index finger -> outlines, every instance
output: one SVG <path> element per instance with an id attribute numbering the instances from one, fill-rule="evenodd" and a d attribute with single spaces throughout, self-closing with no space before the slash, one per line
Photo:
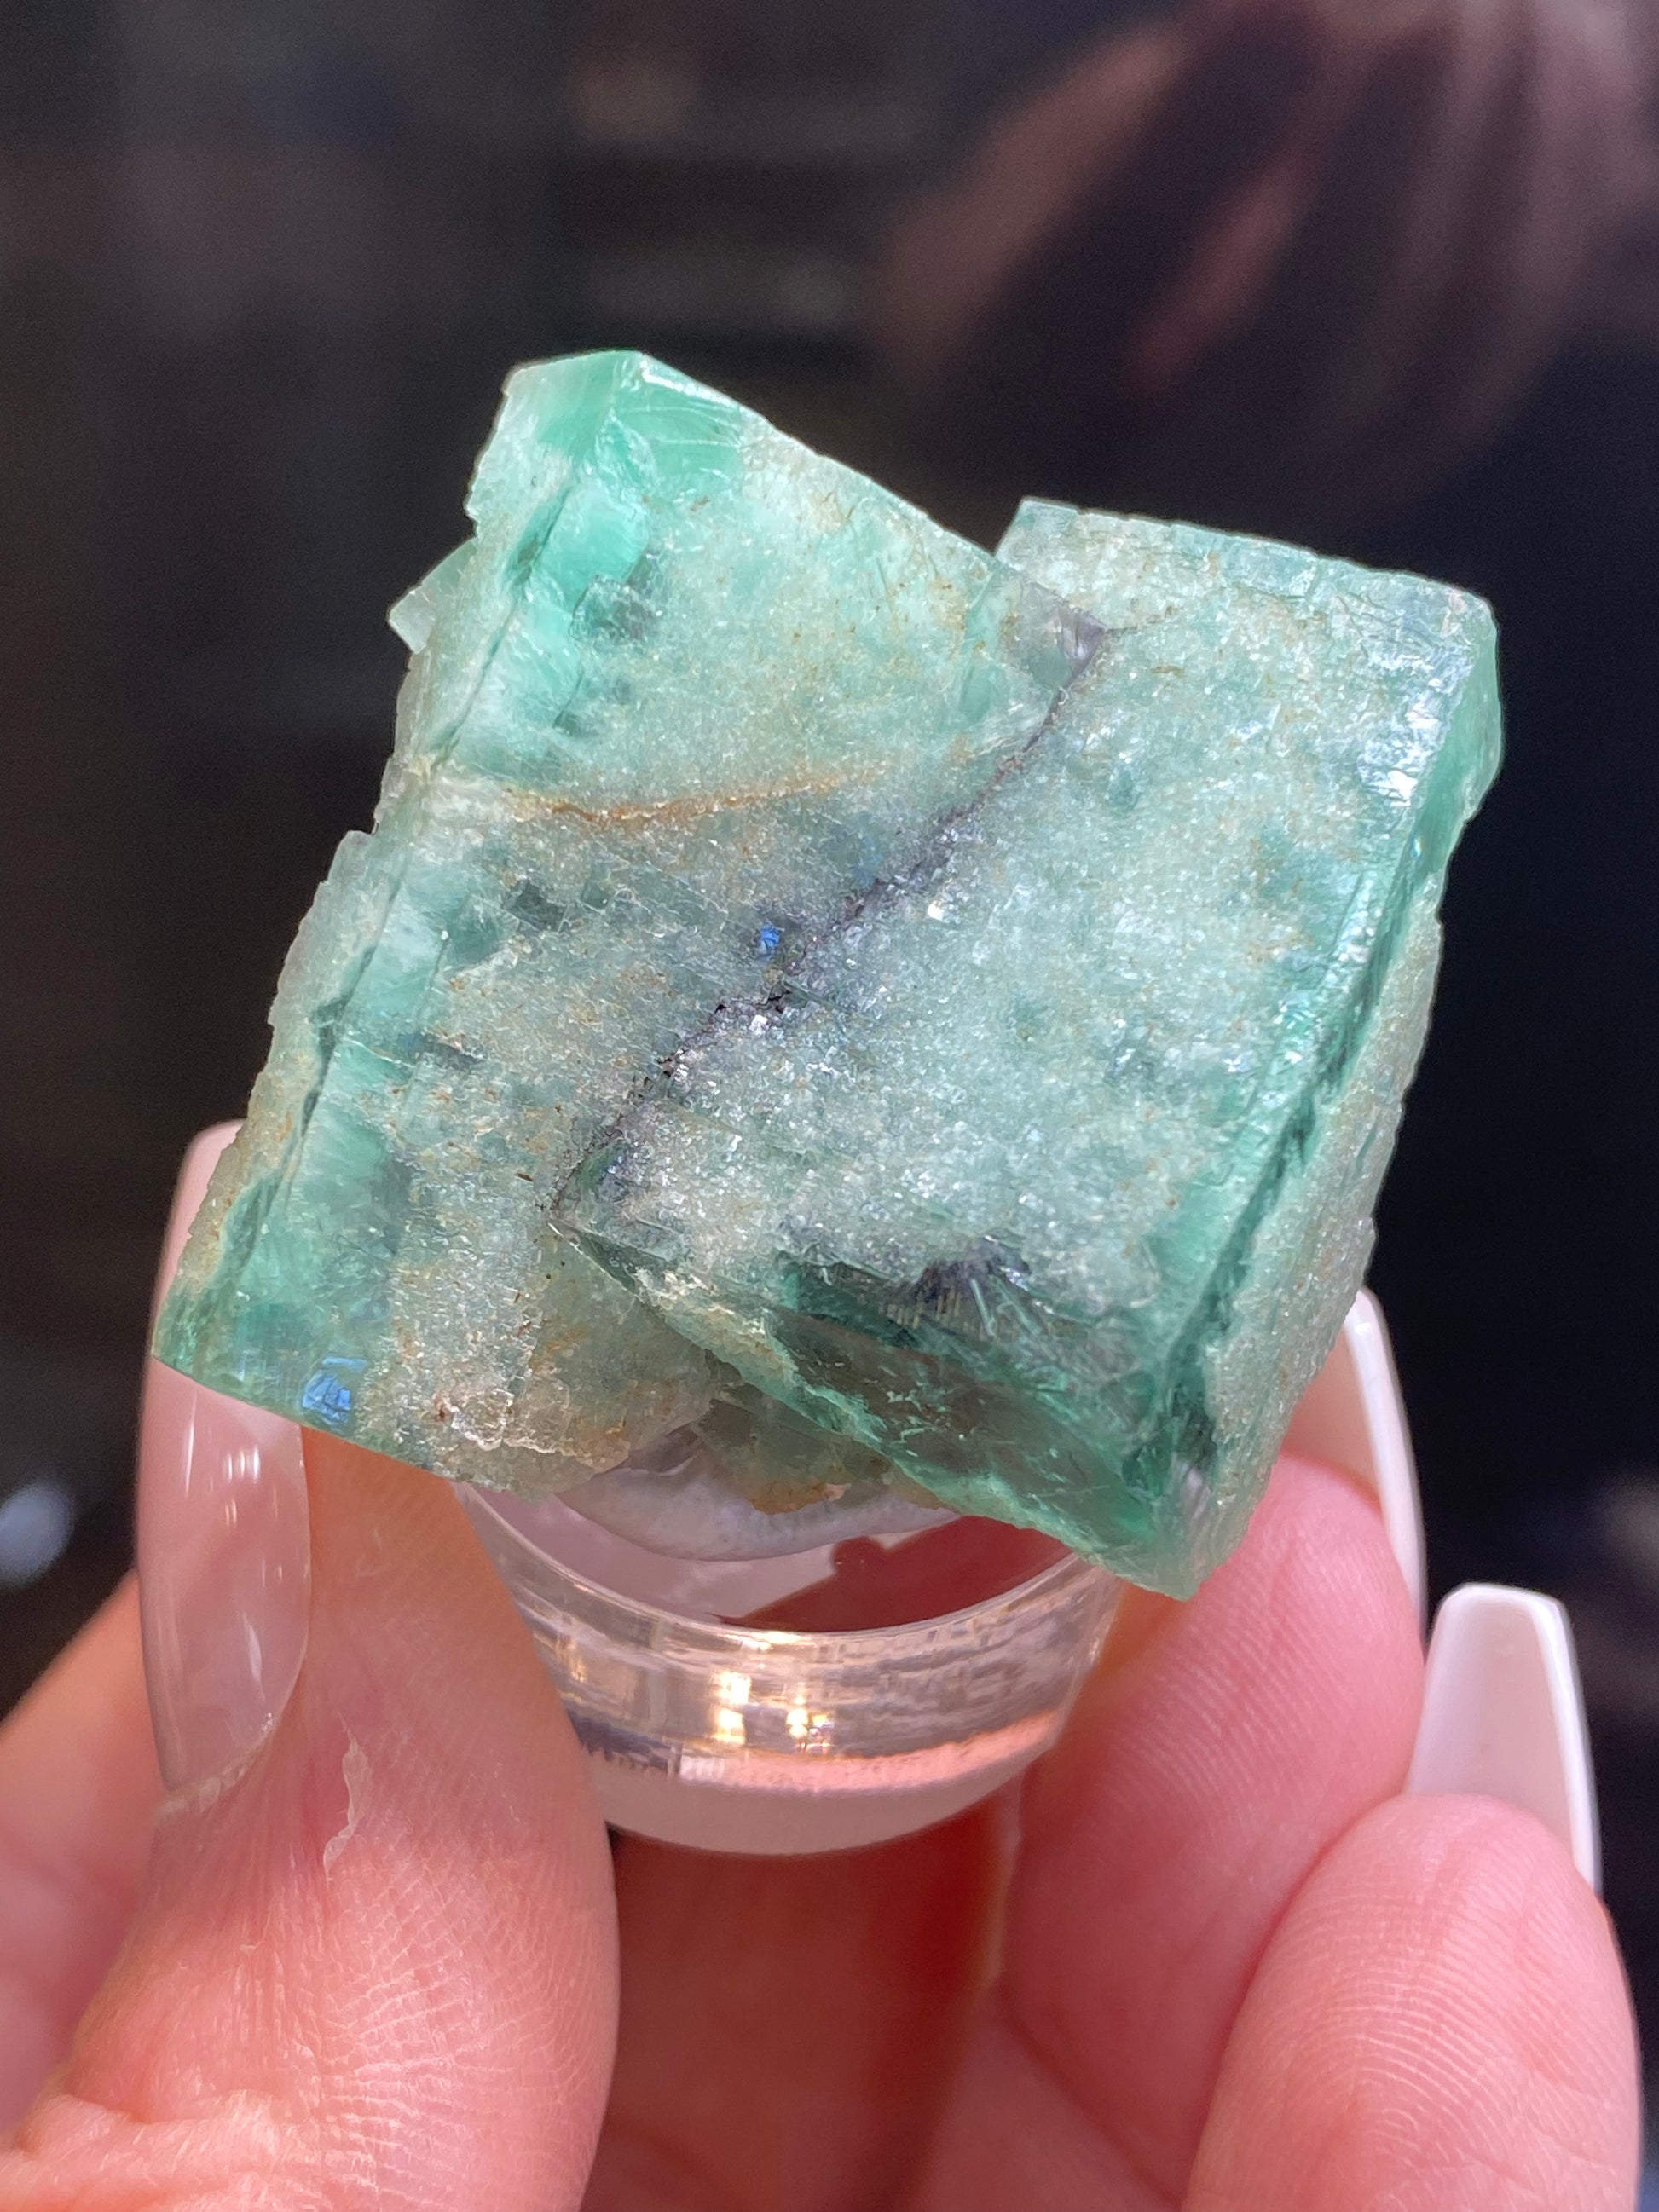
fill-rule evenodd
<path id="1" fill-rule="evenodd" d="M 1243 1547 L 1188 1605 L 1133 1598 L 1060 1747 L 1034 1774 L 1024 1796 L 1023 1845 L 1009 1902 L 1004 1970 L 979 2027 L 920 2201 L 954 2212 L 1017 2203 L 1033 2212 L 1090 2203 L 1137 2208 L 1168 2205 L 1184 2188 L 1233 2023 L 1275 1925 L 1320 1857 L 1367 1811 L 1401 1789 L 1420 1706 L 1422 1663 L 1414 1610 L 1375 1507 L 1350 1477 L 1310 1462 L 1281 1461 Z"/>

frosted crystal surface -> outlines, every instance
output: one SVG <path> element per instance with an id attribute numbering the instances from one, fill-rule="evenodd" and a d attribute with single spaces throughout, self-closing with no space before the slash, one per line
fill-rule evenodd
<path id="1" fill-rule="evenodd" d="M 246 1127 L 222 1164 L 157 1334 L 160 1355 L 211 1385 L 440 1471 L 536 1493 L 623 1463 L 694 1491 L 707 1470 L 770 1507 L 896 1491 L 1042 1528 L 1155 1587 L 1189 1590 L 1238 1537 L 1297 1395 L 1323 1359 L 1365 1266 L 1371 1205 L 1427 1018 L 1445 861 L 1497 759 L 1491 618 L 1468 596 L 1253 541 L 1028 502 L 994 560 L 735 405 L 638 356 L 598 356 L 517 372 L 469 497 L 476 534 L 393 611 L 413 655 L 374 835 L 347 840 L 289 957 Z"/>
<path id="2" fill-rule="evenodd" d="M 373 835 L 343 842 L 284 969 L 272 1014 L 273 1049 L 194 1231 L 158 1332 L 159 1354 L 201 1381 L 416 1463 L 529 1492 L 584 1480 L 701 1415 L 751 1452 L 758 1430 L 739 1400 L 714 1410 L 721 1386 L 736 1383 L 550 1223 L 553 1201 L 617 1115 L 714 1009 L 764 997 L 806 940 L 875 884 L 909 864 L 953 809 L 1039 729 L 1093 641 L 1091 626 L 1044 590 L 854 474 L 779 434 L 752 412 L 636 354 L 580 356 L 515 372 L 467 506 L 474 536 L 392 611 L 412 660 Z M 820 1471 L 803 1483 L 869 1476 L 870 1455 L 836 1438 L 812 1450 Z M 758 1427 L 793 1436 L 800 1425 L 758 1408 Z"/>
<path id="3" fill-rule="evenodd" d="M 945 831 L 932 860 L 803 948 L 764 1012 L 715 1017 L 631 1111 L 567 1214 L 673 1325 L 817 1425 L 853 1434 L 953 1504 L 1040 1526 L 1146 1583 L 1184 1592 L 1237 1540 L 1298 1394 L 1321 1366 L 1365 1267 L 1373 1200 L 1426 1023 L 1439 939 L 1435 908 L 1450 847 L 1496 765 L 1498 721 L 1490 617 L 1478 601 L 1411 577 L 1376 575 L 1276 545 L 1028 503 L 1000 549 L 1101 620 L 1107 641 L 1046 731 Z"/>

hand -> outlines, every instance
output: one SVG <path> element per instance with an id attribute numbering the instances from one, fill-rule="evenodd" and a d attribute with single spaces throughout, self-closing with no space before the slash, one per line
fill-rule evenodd
<path id="1" fill-rule="evenodd" d="M 45 2087 L 0 2158 L 0 2212 L 182 2207 L 406 2212 L 1625 2212 L 1633 2197 L 1637 2128 L 1634 2032 L 1608 1923 L 1559 1843 L 1528 1816 L 1486 1799 L 1400 1796 L 1422 1700 L 1417 1623 L 1371 1500 L 1343 1473 L 1287 1459 L 1238 1554 L 1185 1607 L 1137 1595 L 1126 1606 L 1062 1744 L 1027 1780 L 1012 1868 L 994 1807 L 894 1845 L 809 1861 L 737 1861 L 623 1841 L 611 1863 L 579 1747 L 506 1596 L 444 1484 L 313 1435 L 304 1472 L 273 1462 L 232 1494 L 181 1494 L 191 1444 L 159 1398 L 145 1433 L 146 1573 L 173 1576 L 176 1638 L 150 1623 L 166 1796 L 145 1707 L 136 1593 L 123 1589 L 0 1732 L 0 2121 Z"/>

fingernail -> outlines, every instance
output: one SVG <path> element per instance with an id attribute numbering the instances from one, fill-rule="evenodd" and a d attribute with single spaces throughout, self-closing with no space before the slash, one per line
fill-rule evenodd
<path id="1" fill-rule="evenodd" d="M 1475 1794 L 1497 1798 L 1534 1814 L 1561 1839 L 1587 1883 L 1600 1889 L 1600 1845 L 1593 1770 L 1572 1636 L 1563 1606 L 1536 1591 L 1472 1583 L 1453 1592 L 1439 1608 L 1427 1657 L 1423 1712 L 1407 1787 L 1408 1794 Z"/>
<path id="2" fill-rule="evenodd" d="M 191 1225 L 204 1198 L 215 1166 L 241 1127 L 237 1121 L 220 1123 L 199 1133 L 189 1145 L 179 1169 L 159 1260 L 152 1313 L 152 1327 L 167 1290 L 178 1267 Z"/>
<path id="3" fill-rule="evenodd" d="M 305 1653 L 309 1608 L 309 1516 L 298 1425 L 215 1393 L 151 1359 L 147 1369 L 138 1449 L 137 1553 L 146 1675 L 161 1773 L 170 1791 L 189 1790 L 228 1777 L 258 1749 L 285 1708 Z M 209 1131 L 194 1142 L 183 1166 L 165 1245 L 160 1286 L 165 1288 L 216 1158 L 235 1131 L 233 1125 Z"/>
<path id="4" fill-rule="evenodd" d="M 1386 1534 L 1423 1626 L 1426 1619 L 1425 1547 L 1420 1497 L 1403 1402 L 1382 1309 L 1370 1291 L 1361 1291 L 1347 1315 L 1335 1348 L 1296 1409 L 1285 1442 L 1287 1450 L 1345 1468 L 1358 1478 L 1377 1498 Z"/>

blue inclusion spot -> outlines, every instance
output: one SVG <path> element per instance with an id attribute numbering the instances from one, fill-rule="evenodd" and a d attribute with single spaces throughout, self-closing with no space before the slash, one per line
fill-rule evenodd
<path id="1" fill-rule="evenodd" d="M 331 1356 L 320 1361 L 302 1388 L 300 1402 L 302 1413 L 331 1430 L 343 1432 L 349 1428 L 353 1414 L 355 1380 L 365 1371 L 367 1362 L 361 1358 Z"/>
<path id="2" fill-rule="evenodd" d="M 776 951 L 781 942 L 782 932 L 776 925 L 766 924 L 762 927 L 759 933 L 759 941 L 762 951 L 769 956 Z"/>

